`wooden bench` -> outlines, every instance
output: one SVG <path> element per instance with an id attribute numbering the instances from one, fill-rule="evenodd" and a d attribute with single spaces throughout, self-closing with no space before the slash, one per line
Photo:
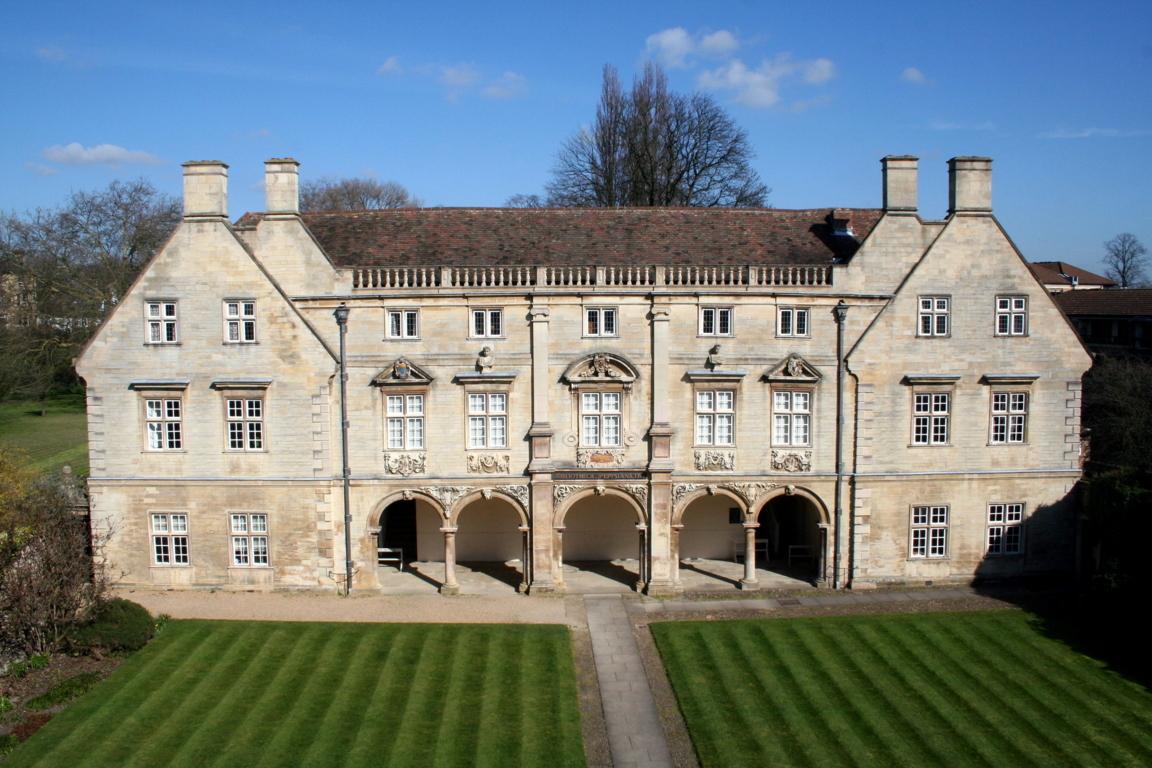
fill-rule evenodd
<path id="1" fill-rule="evenodd" d="M 378 565 L 395 564 L 398 570 L 402 572 L 404 565 L 404 557 L 402 548 L 397 548 L 379 547 L 377 550 L 377 557 Z"/>

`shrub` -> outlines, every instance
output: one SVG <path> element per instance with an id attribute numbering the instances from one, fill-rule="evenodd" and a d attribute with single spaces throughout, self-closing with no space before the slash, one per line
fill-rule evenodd
<path id="1" fill-rule="evenodd" d="M 26 708 L 30 710 L 43 710 L 72 700 L 80 696 L 101 680 L 100 674 L 93 672 L 85 672 L 67 679 L 56 685 L 46 693 L 27 701 Z"/>
<path id="2" fill-rule="evenodd" d="M 0 736 L 0 757 L 8 754 L 18 746 L 20 742 L 16 735 L 12 733 L 11 733 Z"/>
<path id="3" fill-rule="evenodd" d="M 0 695 L 0 716 L 10 711 L 14 708 L 14 703 L 8 698 Z"/>
<path id="4" fill-rule="evenodd" d="M 133 651 L 142 648 L 154 635 L 155 627 L 152 617 L 145 608 L 135 603 L 124 599 L 116 598 L 101 604 L 95 612 L 91 622 L 74 630 L 71 637 L 73 645 L 79 648 L 92 649 L 97 648 L 115 651 Z"/>
<path id="5" fill-rule="evenodd" d="M 47 668 L 50 663 L 50 656 L 47 654 L 37 654 L 30 657 L 27 663 L 29 668 L 38 670 Z"/>
<path id="6" fill-rule="evenodd" d="M 5 672 L 6 675 L 13 678 L 20 679 L 26 676 L 29 670 L 29 666 L 27 661 L 16 661 L 9 664 Z"/>

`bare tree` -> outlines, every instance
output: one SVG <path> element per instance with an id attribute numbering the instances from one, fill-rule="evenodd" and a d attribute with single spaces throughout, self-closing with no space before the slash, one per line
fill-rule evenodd
<path id="1" fill-rule="evenodd" d="M 605 66 L 601 97 L 593 128 L 581 130 L 561 147 L 551 181 L 547 186 L 548 201 L 551 205 L 601 207 L 634 206 L 703 206 L 754 207 L 764 205 L 769 191 L 750 164 L 753 156 L 746 135 L 713 99 L 703 94 L 682 95 L 668 91 L 666 76 L 660 67 L 650 62 L 627 94 L 622 90 L 615 68 Z"/>
<path id="2" fill-rule="evenodd" d="M 523 208 L 528 209 L 541 208 L 546 206 L 545 201 L 541 199 L 539 195 L 533 194 L 518 193 L 509 197 L 505 202 L 505 207 L 510 208 Z"/>
<path id="3" fill-rule="evenodd" d="M 323 178 L 304 183 L 300 190 L 300 209 L 305 212 L 370 210 L 421 207 L 421 201 L 411 195 L 405 187 L 394 181 L 379 181 L 367 178 L 352 178 L 344 179 Z"/>
<path id="4" fill-rule="evenodd" d="M 1146 280 L 1147 256 L 1147 249 L 1134 234 L 1124 232 L 1104 243 L 1106 251 L 1103 261 L 1107 267 L 1106 273 L 1108 277 L 1119 283 L 1121 288 L 1135 287 L 1143 284 Z"/>

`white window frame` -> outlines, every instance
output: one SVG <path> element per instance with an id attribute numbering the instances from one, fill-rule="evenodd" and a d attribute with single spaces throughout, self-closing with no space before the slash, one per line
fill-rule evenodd
<path id="1" fill-rule="evenodd" d="M 735 445 L 736 429 L 736 391 L 732 389 L 700 389 L 695 391 L 695 446 L 708 446 L 731 447 Z"/>
<path id="2" fill-rule="evenodd" d="M 266 404 L 263 396 L 227 396 L 224 401 L 226 450 L 236 452 L 262 452 L 267 450 L 267 445 L 265 424 L 266 418 Z"/>
<path id="3" fill-rule="evenodd" d="M 466 429 L 468 450 L 503 449 L 508 447 L 508 392 L 467 392 L 466 396 L 467 402 L 467 418 Z"/>
<path id="4" fill-rule="evenodd" d="M 772 446 L 805 447 L 812 445 L 812 420 L 814 392 L 809 389 L 781 389 L 772 390 Z M 798 405 L 802 400 L 804 405 Z"/>
<path id="5" fill-rule="evenodd" d="M 619 316 L 618 307 L 612 306 L 585 306 L 583 310 L 583 337 L 619 337 Z"/>
<path id="6" fill-rule="evenodd" d="M 187 513 L 177 512 L 150 512 L 150 541 L 152 553 L 151 559 L 152 565 L 166 567 L 185 567 L 190 565 L 189 526 Z"/>
<path id="7" fill-rule="evenodd" d="M 951 427 L 950 423 L 953 399 L 953 391 L 925 390 L 913 390 L 912 395 L 912 415 L 911 446 L 941 446 L 950 444 L 951 434 Z"/>
<path id="8" fill-rule="evenodd" d="M 179 343 L 179 313 L 177 300 L 161 299 L 145 300 L 145 344 L 150 345 L 170 345 Z"/>
<path id="9" fill-rule="evenodd" d="M 916 335 L 920 337 L 949 337 L 951 332 L 951 310 L 952 304 L 950 295 L 920 295 L 918 299 L 917 328 Z"/>
<path id="10" fill-rule="evenodd" d="M 1024 336 L 1028 334 L 1028 303 L 1027 296 L 1019 295 L 997 295 L 995 301 L 995 336 Z"/>
<path id="11" fill-rule="evenodd" d="M 811 309 L 807 307 L 778 307 L 777 314 L 776 337 L 809 338 L 811 334 Z"/>
<path id="12" fill-rule="evenodd" d="M 992 390 L 991 395 L 991 410 L 989 443 L 993 445 L 1021 445 L 1027 443 L 1027 430 L 1029 395 L 1027 391 L 1011 390 Z"/>
<path id="13" fill-rule="evenodd" d="M 986 546 L 986 554 L 990 556 L 1007 556 L 1020 555 L 1024 553 L 1023 532 L 1025 513 L 1025 506 L 1023 502 L 998 502 L 988 504 Z"/>
<path id="14" fill-rule="evenodd" d="M 734 335 L 733 317 L 734 318 L 733 306 L 702 306 L 699 312 L 698 335 L 705 336 L 730 337 Z"/>
<path id="15" fill-rule="evenodd" d="M 420 339 L 420 325 L 419 308 L 389 308 L 386 312 L 386 325 L 387 339 Z"/>
<path id="16" fill-rule="evenodd" d="M 470 311 L 469 338 L 505 338 L 505 331 L 503 313 L 503 309 L 495 307 L 472 307 Z"/>
<path id="17" fill-rule="evenodd" d="M 948 557 L 949 522 L 950 510 L 948 505 L 914 505 L 910 510 L 909 559 L 942 559 Z"/>
<path id="18" fill-rule="evenodd" d="M 622 448 L 624 444 L 624 394 L 619 391 L 604 391 L 582 391 L 578 393 L 579 401 L 579 443 L 582 448 Z"/>
<path id="19" fill-rule="evenodd" d="M 184 450 L 184 432 L 183 427 L 184 409 L 182 396 L 163 395 L 144 396 L 143 401 L 145 431 L 144 440 L 146 450 L 153 452 L 176 452 Z"/>
<path id="20" fill-rule="evenodd" d="M 385 439 L 386 449 L 390 451 L 405 450 L 424 450 L 426 445 L 425 418 L 425 393 L 386 392 L 384 396 L 385 418 Z"/>
<path id="21" fill-rule="evenodd" d="M 242 299 L 225 299 L 222 304 L 222 308 L 224 320 L 224 344 L 253 344 L 257 342 L 256 331 L 256 300 L 248 298 Z"/>
<path id="22" fill-rule="evenodd" d="M 270 567 L 269 530 L 267 513 L 229 512 L 229 522 L 231 561 L 231 567 L 258 568 Z"/>

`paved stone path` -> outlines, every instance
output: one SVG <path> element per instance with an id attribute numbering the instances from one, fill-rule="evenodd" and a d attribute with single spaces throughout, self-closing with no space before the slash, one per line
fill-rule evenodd
<path id="1" fill-rule="evenodd" d="M 638 647 L 633 635 L 632 624 L 620 596 L 590 596 L 585 597 L 588 624 L 614 768 L 669 767 L 673 764 L 656 706 L 654 702 Z"/>

